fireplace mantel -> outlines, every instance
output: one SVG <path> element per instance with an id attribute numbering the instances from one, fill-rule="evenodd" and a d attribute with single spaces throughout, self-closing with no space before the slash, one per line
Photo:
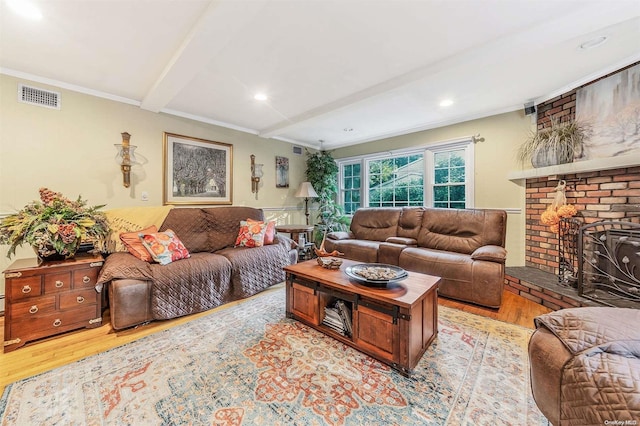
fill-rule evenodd
<path id="1" fill-rule="evenodd" d="M 618 156 L 607 158 L 601 158 L 589 160 L 577 161 L 572 163 L 509 172 L 507 178 L 513 181 L 549 176 L 553 176 L 605 170 L 608 170 L 627 167 L 634 167 L 640 165 L 640 155 L 636 153 L 632 155 Z"/>

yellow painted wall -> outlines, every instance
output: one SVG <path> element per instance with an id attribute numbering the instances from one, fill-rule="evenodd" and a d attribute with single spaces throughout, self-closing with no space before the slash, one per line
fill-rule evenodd
<path id="1" fill-rule="evenodd" d="M 507 266 L 524 266 L 525 204 L 525 194 L 523 186 L 506 179 L 508 172 L 522 169 L 516 158 L 517 149 L 534 125 L 530 118 L 521 111 L 516 111 L 439 128 L 333 150 L 333 155 L 336 159 L 430 144 L 479 134 L 485 140 L 475 144 L 475 191 L 474 195 L 476 208 L 489 208 L 506 209 L 508 213 L 506 248 L 508 252 Z"/>
<path id="2" fill-rule="evenodd" d="M 138 107 L 7 76 L 0 74 L 0 215 L 15 212 L 31 201 L 39 198 L 38 189 L 43 186 L 62 193 L 73 200 L 80 194 L 91 205 L 106 204 L 108 208 L 131 206 L 153 206 L 162 204 L 163 146 L 163 131 L 233 144 L 233 204 L 265 208 L 267 217 L 275 219 L 281 224 L 304 222 L 303 201 L 292 196 L 304 177 L 306 155 L 293 155 L 291 144 L 275 140 L 269 140 L 250 134 L 164 114 L 145 111 Z M 114 159 L 116 152 L 114 145 L 121 143 L 121 132 L 131 133 L 131 144 L 138 146 L 137 153 L 146 159 L 146 164 L 132 167 L 131 188 L 122 186 L 122 174 Z M 25 83 L 35 87 L 61 92 L 61 111 L 22 103 L 17 101 L 18 83 Z M 290 188 L 275 188 L 275 155 L 290 158 Z M 256 154 L 256 162 L 265 164 L 258 201 L 251 192 L 250 171 L 250 154 Z M 12 262 L 6 258 L 7 246 L 0 246 L 0 272 Z M 35 256 L 30 247 L 22 247 L 14 258 Z M 149 193 L 149 201 L 141 201 L 142 190 Z M 0 277 L 0 294 L 4 294 L 4 279 Z"/>

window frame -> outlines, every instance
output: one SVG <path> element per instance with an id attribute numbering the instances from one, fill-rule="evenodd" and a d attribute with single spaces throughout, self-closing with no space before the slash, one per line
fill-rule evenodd
<path id="1" fill-rule="evenodd" d="M 337 159 L 336 162 L 339 168 L 338 179 L 338 203 L 344 207 L 344 196 L 345 192 L 343 175 L 345 165 L 360 164 L 361 175 L 360 198 L 360 207 L 369 207 L 369 162 L 394 157 L 408 156 L 419 154 L 423 154 L 424 174 L 424 198 L 423 206 L 428 207 L 433 207 L 433 200 L 435 181 L 435 154 L 464 149 L 465 171 L 465 208 L 473 208 L 475 204 L 474 193 L 474 182 L 475 172 L 474 162 L 475 154 L 473 137 L 466 137 L 458 139 L 443 141 L 432 144 L 395 150 Z"/>

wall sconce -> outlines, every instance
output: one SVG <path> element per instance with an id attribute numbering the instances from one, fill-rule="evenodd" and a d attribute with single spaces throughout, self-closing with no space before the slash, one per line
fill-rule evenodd
<path id="1" fill-rule="evenodd" d="M 250 157 L 251 159 L 251 183 L 252 193 L 255 193 L 255 198 L 258 199 L 258 192 L 260 179 L 263 175 L 263 164 L 255 164 L 255 155 L 252 154 Z"/>
<path id="2" fill-rule="evenodd" d="M 122 144 L 114 144 L 114 145 L 118 151 L 115 159 L 117 164 L 120 165 L 123 175 L 123 184 L 126 188 L 130 187 L 130 174 L 131 166 L 138 163 L 135 157 L 134 152 L 137 146 L 129 144 L 131 134 L 126 132 L 122 133 Z"/>
<path id="3" fill-rule="evenodd" d="M 299 187 L 294 196 L 298 198 L 304 198 L 305 203 L 305 207 L 306 225 L 309 225 L 309 218 L 310 212 L 309 214 L 308 204 L 309 198 L 317 198 L 318 195 L 310 182 L 305 182 L 301 183 Z"/>

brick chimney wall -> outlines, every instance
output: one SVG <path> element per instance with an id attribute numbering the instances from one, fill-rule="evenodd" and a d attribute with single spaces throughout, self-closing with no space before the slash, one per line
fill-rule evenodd
<path id="1" fill-rule="evenodd" d="M 552 273 L 558 273 L 558 235 L 540 222 L 540 216 L 552 202 L 555 196 L 554 190 L 559 180 L 564 179 L 567 183 L 566 191 L 567 203 L 575 206 L 581 216 L 589 223 L 601 220 L 614 220 L 635 217 L 640 218 L 640 166 L 617 169 L 526 179 L 526 226 L 525 257 L 526 266 L 534 267 Z M 575 118 L 577 88 L 537 105 L 538 118 L 537 123 L 538 130 L 548 126 L 552 118 L 562 121 Z M 613 73 L 604 76 L 580 87 L 583 87 L 640 63 L 636 62 Z"/>
<path id="2" fill-rule="evenodd" d="M 567 181 L 566 193 L 567 203 L 574 205 L 587 224 L 601 220 L 615 220 L 640 216 L 640 166 L 610 170 L 544 177 L 526 180 L 526 227 L 525 256 L 526 266 L 531 266 L 552 273 L 558 273 L 558 235 L 540 222 L 540 216 L 552 202 L 555 196 L 554 189 L 561 178 Z"/>

